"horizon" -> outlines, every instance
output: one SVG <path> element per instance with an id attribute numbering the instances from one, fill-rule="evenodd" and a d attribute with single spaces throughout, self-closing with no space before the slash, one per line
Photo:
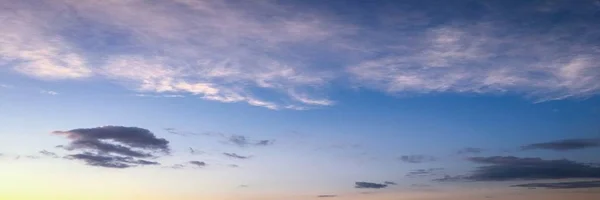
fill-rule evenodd
<path id="1" fill-rule="evenodd" d="M 532 0 L 442 1 L 426 0 L 254 1 L 232 0 L 0 0 L 0 134 L 0 199 L 123 200 L 213 199 L 218 200 L 295 200 L 316 199 L 431 200 L 488 199 L 507 200 L 598 199 L 600 195 L 600 0 Z"/>

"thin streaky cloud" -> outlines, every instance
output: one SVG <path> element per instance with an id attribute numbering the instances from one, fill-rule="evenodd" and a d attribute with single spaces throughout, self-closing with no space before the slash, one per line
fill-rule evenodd
<path id="1" fill-rule="evenodd" d="M 314 9 L 304 10 L 290 2 L 280 4 L 269 2 L 254 4 L 242 1 L 189 1 L 185 0 L 149 2 L 141 0 L 119 1 L 78 1 L 66 0 L 48 1 L 37 4 L 20 1 L 2 0 L 4 6 L 0 16 L 4 26 L 0 38 L 0 61 L 17 63 L 10 67 L 13 71 L 42 80 L 77 80 L 100 77 L 145 95 L 161 97 L 197 96 L 204 100 L 228 103 L 243 102 L 251 105 L 276 110 L 288 109 L 299 110 L 335 105 L 338 101 L 327 98 L 327 89 L 338 85 L 370 89 L 394 95 L 425 94 L 430 93 L 517 94 L 536 102 L 570 98 L 586 98 L 600 93 L 600 51 L 593 41 L 600 35 L 598 23 L 590 23 L 590 1 L 577 1 L 568 9 L 579 10 L 577 20 L 556 24 L 551 21 L 554 11 L 541 12 L 534 4 L 519 4 L 519 9 L 503 6 L 493 6 L 499 2 L 479 2 L 473 3 L 483 15 L 476 20 L 463 17 L 467 13 L 464 7 L 440 2 L 428 9 L 413 10 L 410 3 L 399 5 L 394 12 L 374 12 L 373 25 L 367 26 L 359 20 L 341 17 L 344 11 Z M 512 21 L 514 17 L 539 19 L 539 24 L 525 25 Z M 72 30 L 86 36 L 68 35 Z M 263 20 L 265 16 L 274 16 L 273 20 Z M 110 42 L 119 37 L 120 43 Z M 441 10 L 448 15 L 439 15 Z"/>
<path id="2" fill-rule="evenodd" d="M 544 150 L 565 151 L 578 150 L 590 148 L 600 148 L 600 138 L 587 138 L 585 139 L 569 139 L 553 141 L 540 143 L 529 144 L 521 147 L 522 150 Z"/>

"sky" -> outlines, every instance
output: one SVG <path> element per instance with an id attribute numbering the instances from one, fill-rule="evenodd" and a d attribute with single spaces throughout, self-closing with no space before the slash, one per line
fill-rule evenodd
<path id="1" fill-rule="evenodd" d="M 0 176 L 0 199 L 123 200 L 211 199 L 216 200 L 281 200 L 327 199 L 422 200 L 496 199 L 502 200 L 596 199 L 600 197 L 600 6 L 599 0 L 490 0 L 484 1 L 466 0 L 444 1 L 425 0 L 253 1 L 231 0 L 0 0 Z"/>

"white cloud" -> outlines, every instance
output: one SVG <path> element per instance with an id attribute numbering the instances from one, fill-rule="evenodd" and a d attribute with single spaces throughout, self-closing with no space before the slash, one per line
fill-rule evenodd
<path id="1" fill-rule="evenodd" d="M 45 79 L 66 79 L 81 78 L 91 76 L 92 72 L 86 65 L 85 59 L 71 48 L 60 36 L 46 33 L 45 27 L 47 22 L 39 19 L 54 20 L 53 13 L 21 9 L 19 2 L 14 2 L 8 3 L 2 2 L 3 8 L 0 12 L 0 22 L 2 25 L 2 30 L 0 33 L 0 60 L 15 62 L 14 69 L 19 72 L 35 77 Z"/>
<path id="2" fill-rule="evenodd" d="M 362 62 L 349 68 L 348 72 L 354 75 L 358 84 L 396 94 L 401 93 L 420 93 L 443 92 L 468 93 L 498 93 L 509 92 L 522 94 L 540 101 L 589 96 L 600 92 L 600 75 L 599 52 L 592 47 L 576 46 L 556 41 L 553 34 L 543 35 L 531 35 L 508 31 L 499 24 L 491 23 L 463 26 L 436 27 L 427 30 L 424 37 L 417 41 L 410 52 L 400 52 L 387 56 Z"/>
<path id="3" fill-rule="evenodd" d="M 43 94 L 55 96 L 55 95 L 59 95 L 59 93 L 54 91 L 48 90 L 41 90 L 40 93 Z"/>
<path id="4" fill-rule="evenodd" d="M 0 88 L 4 88 L 9 89 L 14 88 L 14 86 L 5 84 L 0 84 Z"/>
<path id="5" fill-rule="evenodd" d="M 323 12 L 318 9 L 309 10 L 268 1 L 248 2 L 177 0 L 170 1 L 118 0 L 57 0 L 35 4 L 19 1 L 0 0 L 3 6 L 0 15 L 3 26 L 0 36 L 0 60 L 15 65 L 6 65 L 21 73 L 37 78 L 51 80 L 95 77 L 120 83 L 138 93 L 151 96 L 180 95 L 196 96 L 200 99 L 230 103 L 240 102 L 272 109 L 287 109 L 302 110 L 320 106 L 332 106 L 336 102 L 325 97 L 324 90 L 332 85 L 350 80 L 356 85 L 394 94 L 446 92 L 463 93 L 516 93 L 541 101 L 594 95 L 600 92 L 599 50 L 597 46 L 581 41 L 598 36 L 597 26 L 572 23 L 541 31 L 522 25 L 500 21 L 506 17 L 506 11 L 499 18 L 493 9 L 481 19 L 463 22 L 464 18 L 429 19 L 438 16 L 435 7 L 421 10 L 386 8 L 373 11 L 373 23 L 364 23 L 361 13 L 356 16 L 338 16 L 333 12 Z M 577 28 L 584 29 L 578 36 L 569 31 Z M 442 20 L 453 23 L 440 24 L 436 22 Z"/>

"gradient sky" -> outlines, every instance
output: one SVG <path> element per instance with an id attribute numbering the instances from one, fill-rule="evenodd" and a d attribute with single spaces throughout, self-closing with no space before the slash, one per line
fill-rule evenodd
<path id="1" fill-rule="evenodd" d="M 337 199 L 425 200 L 444 199 L 600 199 L 600 50 L 600 0 L 545 0 L 435 1 L 431 0 L 353 1 L 131 0 L 0 0 L 0 199 L 123 200 L 212 199 L 216 200 Z"/>

